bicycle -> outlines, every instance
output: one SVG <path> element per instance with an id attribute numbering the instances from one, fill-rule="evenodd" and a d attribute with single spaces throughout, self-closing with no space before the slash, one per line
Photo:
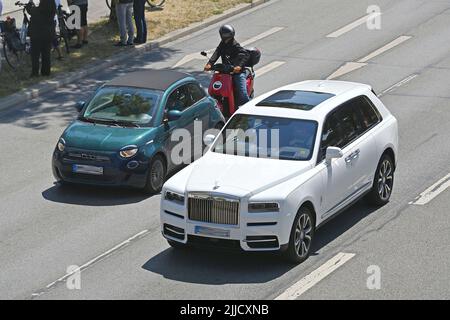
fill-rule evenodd
<path id="1" fill-rule="evenodd" d="M 72 14 L 65 11 L 64 11 L 62 6 L 57 7 L 58 31 L 56 35 L 56 40 L 58 44 L 60 43 L 64 43 L 64 46 L 67 54 L 71 53 L 70 52 L 70 41 L 75 35 L 76 37 L 77 31 L 74 29 L 70 29 L 67 24 L 67 20 L 71 15 Z"/>
<path id="2" fill-rule="evenodd" d="M 24 56 L 26 53 L 26 49 L 21 40 L 20 35 L 20 31 L 16 27 L 15 19 L 9 19 L 3 22 L 2 33 L 1 31 L 0 36 L 2 40 L 3 54 L 4 58 L 10 67 L 15 70 L 20 67 L 24 60 Z"/>
<path id="3" fill-rule="evenodd" d="M 147 4 L 152 8 L 162 8 L 165 2 L 165 0 L 146 0 Z M 107 7 L 111 10 L 111 1 L 113 0 L 105 0 L 106 2 Z"/>

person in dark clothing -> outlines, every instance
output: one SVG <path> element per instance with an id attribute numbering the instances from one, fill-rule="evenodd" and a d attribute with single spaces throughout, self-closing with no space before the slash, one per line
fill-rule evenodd
<path id="1" fill-rule="evenodd" d="M 136 38 L 134 40 L 135 43 L 139 44 L 146 43 L 147 39 L 147 26 L 145 16 L 145 6 L 146 0 L 134 0 L 133 8 L 135 21 L 137 32 Z"/>
<path id="2" fill-rule="evenodd" d="M 42 76 L 49 76 L 51 72 L 51 54 L 52 42 L 55 37 L 55 22 L 54 18 L 56 13 L 56 8 L 54 0 L 40 0 L 39 6 L 35 6 L 31 0 L 27 5 L 26 10 L 31 17 L 29 31 L 31 42 L 32 77 L 35 77 L 39 76 L 39 69 Z M 40 69 L 40 59 L 43 61 Z"/>
<path id="3" fill-rule="evenodd" d="M 234 66 L 233 75 L 233 81 L 237 105 L 240 106 L 246 103 L 250 100 L 248 94 L 246 84 L 246 78 L 247 76 L 245 70 L 246 65 L 250 57 L 249 53 L 235 40 L 235 31 L 233 27 L 229 25 L 223 25 L 219 31 L 221 38 L 221 42 L 204 68 L 205 71 L 209 71 L 219 58 L 221 58 L 223 64 L 228 64 Z"/>

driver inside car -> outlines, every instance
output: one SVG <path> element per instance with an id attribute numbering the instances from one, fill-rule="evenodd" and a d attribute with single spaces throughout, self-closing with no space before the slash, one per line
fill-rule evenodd
<path id="1" fill-rule="evenodd" d="M 234 66 L 233 75 L 233 83 L 237 106 L 240 106 L 246 103 L 250 100 L 248 95 L 246 82 L 247 74 L 245 71 L 245 67 L 251 55 L 235 40 L 235 29 L 230 25 L 223 25 L 219 30 L 221 41 L 217 48 L 204 69 L 205 71 L 209 71 L 219 58 L 220 56 L 223 64 L 228 64 Z"/>

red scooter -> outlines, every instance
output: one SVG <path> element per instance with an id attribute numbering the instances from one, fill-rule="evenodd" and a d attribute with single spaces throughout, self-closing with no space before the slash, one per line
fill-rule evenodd
<path id="1" fill-rule="evenodd" d="M 211 69 L 214 73 L 208 91 L 211 96 L 217 100 L 220 109 L 225 118 L 228 119 L 238 108 L 235 98 L 234 92 L 233 77 L 232 79 L 234 66 L 223 64 L 215 64 Z M 255 73 L 253 67 L 259 62 L 261 54 L 259 50 L 255 48 L 247 49 L 250 53 L 250 57 L 248 65 L 243 72 L 247 73 L 247 92 L 251 100 L 254 96 L 254 85 Z M 202 56 L 207 56 L 207 52 L 201 52 Z"/>

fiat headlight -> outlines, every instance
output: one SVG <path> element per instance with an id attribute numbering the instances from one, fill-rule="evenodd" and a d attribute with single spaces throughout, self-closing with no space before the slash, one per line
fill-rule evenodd
<path id="1" fill-rule="evenodd" d="M 136 146 L 127 146 L 123 148 L 122 148 L 119 153 L 121 157 L 126 159 L 135 156 L 138 151 L 138 147 Z"/>
<path id="2" fill-rule="evenodd" d="M 62 138 L 61 137 L 57 144 L 57 149 L 61 152 L 63 152 L 65 149 L 65 140 Z"/>

